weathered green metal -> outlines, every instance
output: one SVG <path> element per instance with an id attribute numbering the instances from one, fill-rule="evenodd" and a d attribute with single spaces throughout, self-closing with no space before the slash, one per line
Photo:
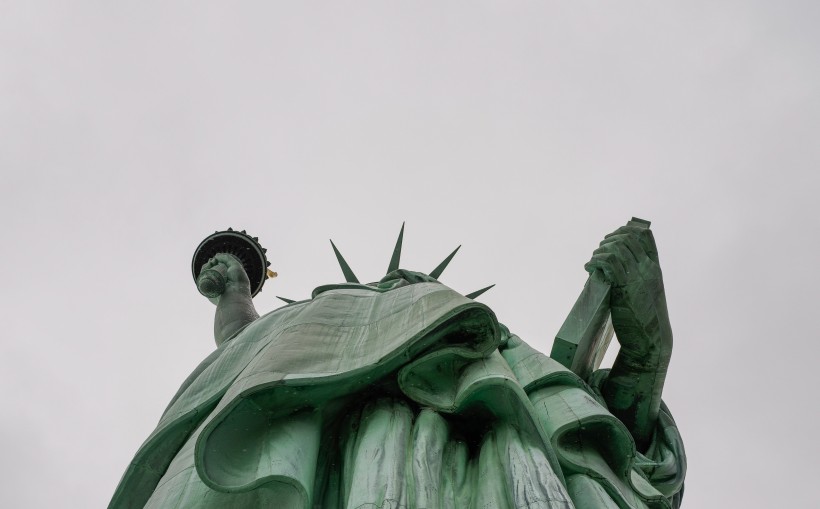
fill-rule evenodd
<path id="1" fill-rule="evenodd" d="M 550 356 L 585 379 L 600 365 L 614 332 L 610 315 L 610 293 L 611 287 L 602 270 L 598 269 L 591 273 L 581 293 L 555 338 Z M 648 229 L 650 225 L 649 221 L 633 217 L 626 225 Z"/>
<path id="2" fill-rule="evenodd" d="M 627 225 L 606 236 L 585 267 L 590 272 L 601 270 L 612 286 L 610 298 L 610 313 L 620 349 L 606 382 L 601 389 L 609 411 L 629 429 L 639 448 L 649 447 L 662 404 L 661 395 L 672 353 L 672 333 L 667 310 L 664 285 L 654 238 L 647 221 L 634 218 Z"/>
<path id="3" fill-rule="evenodd" d="M 338 262 L 342 270 L 344 276 L 347 282 L 355 283 L 359 283 L 359 281 L 346 261 L 335 245 L 331 239 L 331 244 Z"/>
<path id="4" fill-rule="evenodd" d="M 474 299 L 478 297 L 495 286 L 495 284 L 493 284 L 473 292 L 466 294 L 465 296 L 469 298 Z"/>
<path id="5" fill-rule="evenodd" d="M 250 281 L 251 295 L 254 296 L 259 293 L 268 277 L 267 268 L 271 265 L 265 254 L 267 250 L 260 245 L 257 237 L 253 237 L 244 230 L 238 232 L 230 228 L 224 231 L 218 231 L 205 238 L 196 249 L 193 256 L 191 267 L 193 277 L 201 293 L 210 299 L 224 292 L 224 276 L 218 264 L 211 264 L 208 271 L 203 279 L 203 266 L 218 253 L 233 255 L 240 261 Z"/>
<path id="6" fill-rule="evenodd" d="M 460 244 L 455 250 L 448 255 L 440 264 L 429 273 L 430 276 L 435 279 L 438 279 L 449 264 L 450 262 L 461 247 Z"/>
<path id="7" fill-rule="evenodd" d="M 218 347 L 183 384 L 126 471 L 110 503 L 110 508 L 228 509 L 270 507 L 285 509 L 578 508 L 674 508 L 680 505 L 686 465 L 682 442 L 668 409 L 659 402 L 653 412 L 658 375 L 662 386 L 671 343 L 654 243 L 647 229 L 628 224 L 606 238 L 585 268 L 611 286 L 609 303 L 622 354 L 611 371 L 597 369 L 586 378 L 530 347 L 498 321 L 490 308 L 441 284 L 429 275 L 396 268 L 375 284 L 349 282 L 318 287 L 310 299 L 292 302 L 259 318 L 253 307 L 248 279 L 238 259 L 223 253 L 213 257 L 224 268 L 225 292 L 216 297 L 215 337 Z M 333 246 L 347 279 L 353 273 Z M 651 357 L 634 364 L 642 349 Z M 398 264 L 401 234 L 393 258 Z"/>
<path id="8" fill-rule="evenodd" d="M 387 274 L 399 269 L 400 260 L 401 254 L 404 229 L 405 226 L 403 222 L 400 232 L 390 261 L 386 273 Z"/>

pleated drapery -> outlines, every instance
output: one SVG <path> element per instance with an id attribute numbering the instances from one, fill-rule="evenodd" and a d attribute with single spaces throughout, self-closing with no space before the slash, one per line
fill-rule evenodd
<path id="1" fill-rule="evenodd" d="M 678 507 L 686 459 L 673 419 L 664 407 L 652 447 L 644 455 L 637 452 L 628 431 L 608 412 L 595 388 L 606 372 L 586 382 L 506 332 L 489 309 L 437 283 L 419 283 L 382 291 L 362 285 L 340 285 L 320 292 L 311 300 L 290 304 L 257 320 L 239 333 L 205 361 L 185 383 L 126 472 L 109 507 L 167 508 L 392 509 L 458 508 L 463 509 L 617 508 L 628 509 Z"/>

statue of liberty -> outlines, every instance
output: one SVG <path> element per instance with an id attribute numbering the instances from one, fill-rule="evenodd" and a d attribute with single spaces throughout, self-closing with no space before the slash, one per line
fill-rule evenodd
<path id="1" fill-rule="evenodd" d="M 154 430 L 135 455 L 114 494 L 109 508 L 448 509 L 599 509 L 678 508 L 681 503 L 686 463 L 681 437 L 661 395 L 671 354 L 672 338 L 657 251 L 648 222 L 636 218 L 604 238 L 585 267 L 591 277 L 557 337 L 550 357 L 538 352 L 500 323 L 491 309 L 475 300 L 484 290 L 463 295 L 438 281 L 457 249 L 428 274 L 400 268 L 402 229 L 384 278 L 362 285 L 334 245 L 346 282 L 317 287 L 308 300 L 286 300 L 285 306 L 259 317 L 252 302 L 269 272 L 263 248 L 244 232 L 220 231 L 203 241 L 194 258 L 193 271 L 200 292 L 216 304 L 214 330 L 217 347 L 182 384 Z M 621 348 L 611 369 L 597 369 L 613 329 Z"/>

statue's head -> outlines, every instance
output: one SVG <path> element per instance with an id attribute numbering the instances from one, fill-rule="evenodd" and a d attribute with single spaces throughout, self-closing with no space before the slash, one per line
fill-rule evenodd
<path id="1" fill-rule="evenodd" d="M 397 284 L 401 286 L 408 284 L 412 284 L 426 282 L 438 282 L 437 279 L 429 275 L 419 272 L 412 271 L 404 269 L 397 269 L 387 273 L 379 282 L 369 284 L 381 288 L 391 288 L 396 287 Z"/>

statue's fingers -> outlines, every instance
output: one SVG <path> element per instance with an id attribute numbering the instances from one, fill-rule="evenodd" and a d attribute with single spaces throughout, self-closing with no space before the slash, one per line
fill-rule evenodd
<path id="1" fill-rule="evenodd" d="M 615 256 L 615 259 L 623 271 L 623 279 L 621 281 L 625 282 L 630 272 L 637 270 L 638 264 L 631 252 L 626 246 L 623 241 L 613 241 L 600 246 L 593 254 L 600 254 L 609 253 Z"/>
<path id="2" fill-rule="evenodd" d="M 219 253 L 214 256 L 218 262 L 223 263 L 230 268 L 240 264 L 241 267 L 241 262 L 233 255 L 226 253 Z"/>
<path id="3" fill-rule="evenodd" d="M 600 252 L 593 255 L 591 259 L 585 266 L 586 271 L 591 273 L 598 269 L 603 271 L 605 279 L 611 283 L 617 285 L 621 285 L 625 284 L 626 278 L 626 271 L 616 255 L 610 252 Z"/>
<path id="4" fill-rule="evenodd" d="M 611 254 L 617 252 L 615 246 L 617 244 L 605 244 L 600 246 L 593 251 L 593 255 L 606 254 Z"/>
<path id="5" fill-rule="evenodd" d="M 203 264 L 200 270 L 200 273 L 205 270 L 211 268 L 219 263 L 213 258 L 211 258 Z"/>
<path id="6" fill-rule="evenodd" d="M 641 227 L 629 225 L 623 225 L 613 232 L 605 236 L 605 239 L 618 235 L 626 234 L 637 235 L 643 232 L 647 231 L 647 229 Z"/>
<path id="7" fill-rule="evenodd" d="M 609 283 L 616 283 L 616 276 L 611 264 L 606 258 L 610 255 L 603 254 L 595 255 L 592 258 L 584 267 L 588 273 L 593 274 L 596 270 L 600 270 L 603 274 L 604 280 Z"/>
<path id="8" fill-rule="evenodd" d="M 645 248 L 642 246 L 637 237 L 631 234 L 619 234 L 604 239 L 601 243 L 601 246 L 612 244 L 623 244 L 631 258 L 638 263 L 645 262 L 648 258 Z"/>
<path id="9" fill-rule="evenodd" d="M 638 260 L 630 248 L 628 243 L 630 239 L 627 239 L 623 242 L 613 243 L 612 245 L 615 250 L 619 260 L 624 268 L 626 278 L 630 278 L 630 273 L 637 272 L 639 264 Z M 641 249 L 639 243 L 633 239 L 636 249 L 646 257 Z"/>
<path id="10" fill-rule="evenodd" d="M 614 232 L 606 236 L 605 235 L 605 240 L 615 236 L 624 234 L 634 236 L 641 245 L 648 258 L 658 264 L 658 254 L 657 249 L 652 231 L 650 229 L 636 226 L 625 225 L 619 228 Z"/>
<path id="11" fill-rule="evenodd" d="M 245 269 L 240 259 L 233 254 L 225 253 L 221 253 L 215 256 L 221 265 L 222 264 L 225 269 L 225 273 L 228 283 L 233 284 L 237 283 L 241 285 L 250 285 L 250 281 Z"/>

